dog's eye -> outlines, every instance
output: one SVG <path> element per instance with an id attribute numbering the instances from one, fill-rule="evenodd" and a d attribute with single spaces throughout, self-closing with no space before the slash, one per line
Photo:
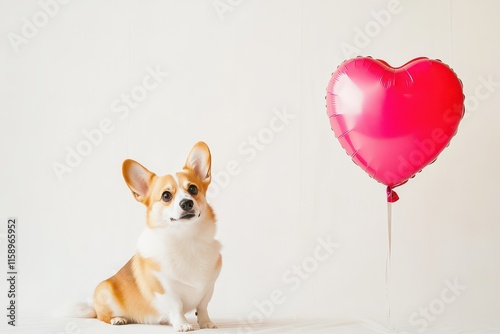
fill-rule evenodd
<path id="1" fill-rule="evenodd" d="M 192 195 L 197 195 L 198 193 L 198 188 L 194 185 L 190 185 L 188 189 L 188 192 Z"/>
<path id="2" fill-rule="evenodd" d="M 172 199 L 172 194 L 168 191 L 166 191 L 162 193 L 162 201 L 166 202 L 170 202 Z"/>

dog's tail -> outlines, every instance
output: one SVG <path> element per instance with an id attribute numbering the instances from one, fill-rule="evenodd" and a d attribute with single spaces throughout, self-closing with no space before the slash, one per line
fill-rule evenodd
<path id="1" fill-rule="evenodd" d="M 79 302 L 80 303 L 67 304 L 59 308 L 53 312 L 53 316 L 58 317 L 84 318 L 96 318 L 97 316 L 94 308 L 91 303 Z"/>

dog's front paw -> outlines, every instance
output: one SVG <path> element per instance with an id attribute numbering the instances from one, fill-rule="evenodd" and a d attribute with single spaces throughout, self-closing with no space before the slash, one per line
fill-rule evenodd
<path id="1" fill-rule="evenodd" d="M 128 322 L 126 318 L 122 317 L 114 317 L 110 319 L 110 324 L 115 325 L 126 325 Z"/>
<path id="2" fill-rule="evenodd" d="M 200 329 L 216 329 L 217 327 L 216 325 L 211 322 L 208 322 L 200 324 Z"/>
<path id="3" fill-rule="evenodd" d="M 184 332 L 193 331 L 193 327 L 188 323 L 183 323 L 185 324 L 175 325 L 173 326 L 175 331 L 180 332 Z"/>

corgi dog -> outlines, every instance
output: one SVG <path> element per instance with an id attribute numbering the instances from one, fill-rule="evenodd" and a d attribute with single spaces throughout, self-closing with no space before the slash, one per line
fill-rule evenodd
<path id="1" fill-rule="evenodd" d="M 122 169 L 124 178 L 135 199 L 146 206 L 146 226 L 139 238 L 135 255 L 113 276 L 102 282 L 94 290 L 93 309 L 97 318 L 113 325 L 122 325 L 130 323 L 161 324 L 171 324 L 175 331 L 184 332 L 194 330 L 185 317 L 186 313 L 195 309 L 198 323 L 201 329 L 216 327 L 209 317 L 207 307 L 212 297 L 214 285 L 222 266 L 219 241 L 215 240 L 216 220 L 214 212 L 206 199 L 206 193 L 211 180 L 211 153 L 205 142 L 199 142 L 193 146 L 181 171 L 174 174 L 158 176 L 133 160 L 125 160 Z"/>

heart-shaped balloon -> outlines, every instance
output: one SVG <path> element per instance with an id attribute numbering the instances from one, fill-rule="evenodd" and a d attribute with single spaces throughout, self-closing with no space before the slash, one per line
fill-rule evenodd
<path id="1" fill-rule="evenodd" d="M 461 82 L 450 68 L 440 61 L 426 58 L 416 58 L 398 68 L 393 68 L 384 61 L 366 57 L 358 57 L 346 61 L 339 66 L 332 76 L 327 89 L 326 104 L 332 130 L 342 146 L 355 162 L 373 178 L 387 186 L 389 190 L 404 183 L 436 159 L 455 134 L 464 113 L 464 96 Z M 391 198 L 388 192 L 388 201 L 398 200 Z"/>

